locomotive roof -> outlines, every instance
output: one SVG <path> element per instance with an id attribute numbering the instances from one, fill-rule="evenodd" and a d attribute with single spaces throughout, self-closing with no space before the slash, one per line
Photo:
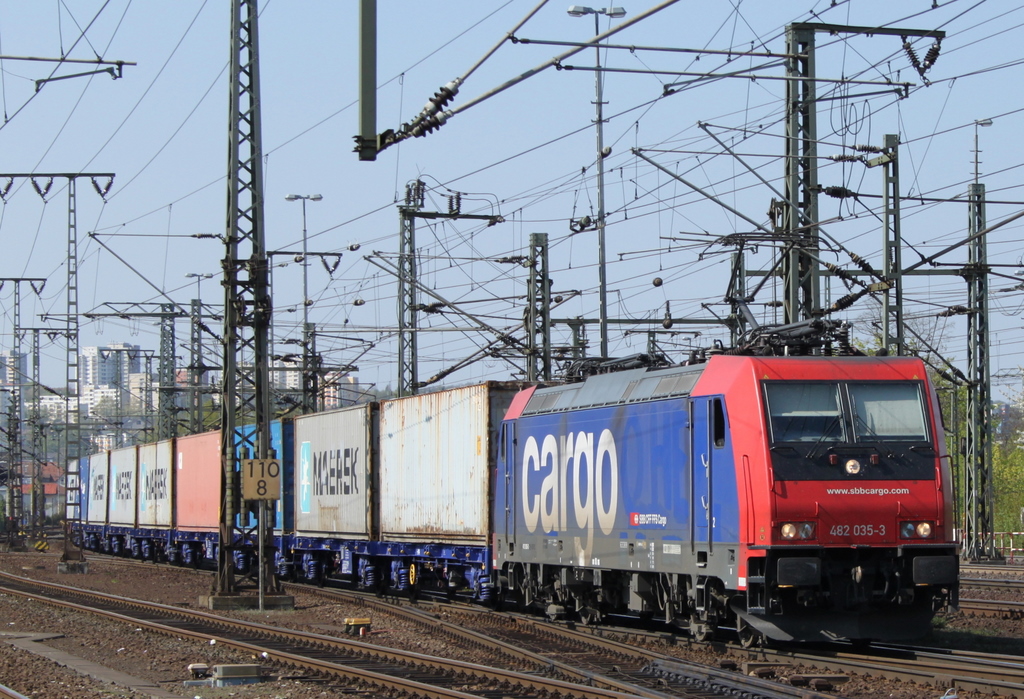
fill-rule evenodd
<path id="1" fill-rule="evenodd" d="M 648 369 L 642 368 L 592 376 L 584 382 L 536 389 L 521 415 L 530 415 L 636 402 L 688 395 L 707 365 L 695 365 L 668 368 Z"/>

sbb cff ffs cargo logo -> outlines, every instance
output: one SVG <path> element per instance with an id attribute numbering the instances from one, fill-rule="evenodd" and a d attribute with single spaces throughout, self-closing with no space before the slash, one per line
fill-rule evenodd
<path id="1" fill-rule="evenodd" d="M 664 528 L 667 524 L 667 517 L 661 514 L 639 513 L 634 512 L 630 514 L 630 526 L 637 527 L 643 527 L 647 526 L 660 527 Z"/>
<path id="2" fill-rule="evenodd" d="M 531 534 L 540 526 L 542 532 L 550 533 L 578 528 L 585 532 L 585 537 L 575 537 L 575 550 L 582 564 L 588 563 L 591 557 L 595 528 L 599 527 L 606 536 L 614 531 L 619 498 L 619 467 L 615 440 L 610 430 L 604 429 L 596 439 L 593 432 L 579 432 L 556 436 L 548 433 L 539 440 L 531 435 L 525 442 L 521 462 L 521 503 L 526 527 Z"/>

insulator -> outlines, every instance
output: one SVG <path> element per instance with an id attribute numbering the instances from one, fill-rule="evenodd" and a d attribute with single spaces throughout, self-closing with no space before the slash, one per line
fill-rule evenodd
<path id="1" fill-rule="evenodd" d="M 871 274 L 876 274 L 875 270 L 871 266 L 868 262 L 858 255 L 854 253 L 850 252 L 849 254 L 852 262 L 858 266 L 862 270 Z"/>
<path id="2" fill-rule="evenodd" d="M 940 41 L 939 43 L 938 41 L 930 47 L 927 53 L 922 66 L 925 71 L 931 68 L 935 63 L 940 53 L 941 49 Z"/>
<path id="3" fill-rule="evenodd" d="M 458 81 L 452 81 L 439 89 L 428 101 L 422 112 L 427 115 L 434 115 L 443 109 L 458 93 Z"/>
<path id="4" fill-rule="evenodd" d="M 867 153 L 879 153 L 883 152 L 883 148 L 877 146 L 871 145 L 854 145 L 853 148 L 855 151 Z"/>
<path id="5" fill-rule="evenodd" d="M 416 137 L 421 137 L 441 127 L 447 121 L 447 117 L 443 113 L 435 116 L 427 116 L 411 128 L 412 135 Z"/>
<path id="6" fill-rule="evenodd" d="M 850 273 L 834 264 L 829 262 L 823 261 L 822 263 L 825 268 L 832 272 L 835 276 L 844 281 L 853 282 L 855 281 Z"/>
<path id="7" fill-rule="evenodd" d="M 909 41 L 904 41 L 903 47 L 912 66 L 921 73 L 921 65 L 915 50 Z"/>
<path id="8" fill-rule="evenodd" d="M 938 317 L 951 317 L 951 316 L 967 314 L 970 312 L 968 308 L 961 305 L 956 305 L 958 306 L 953 306 L 946 310 L 938 314 Z"/>
<path id="9" fill-rule="evenodd" d="M 853 294 L 849 294 L 840 298 L 833 303 L 829 310 L 831 312 L 839 311 L 849 307 L 864 295 L 861 291 Z"/>
<path id="10" fill-rule="evenodd" d="M 850 198 L 855 196 L 855 193 L 845 187 L 837 186 L 831 186 L 822 188 L 823 193 L 834 198 Z"/>
<path id="11" fill-rule="evenodd" d="M 841 154 L 837 155 L 831 155 L 827 156 L 827 159 L 836 162 L 858 162 L 863 160 L 862 156 L 858 156 L 850 154 Z"/>

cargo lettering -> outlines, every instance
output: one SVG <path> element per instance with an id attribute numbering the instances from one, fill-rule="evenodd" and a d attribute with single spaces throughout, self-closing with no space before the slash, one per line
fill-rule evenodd
<path id="1" fill-rule="evenodd" d="M 91 498 L 95 501 L 106 501 L 106 479 L 105 474 L 98 474 L 93 478 L 92 485 L 93 483 Z"/>
<path id="2" fill-rule="evenodd" d="M 143 486 L 145 490 L 145 496 L 148 501 L 165 500 L 168 498 L 168 490 L 167 486 L 168 478 L 168 473 L 166 468 L 158 468 L 145 472 Z"/>
<path id="3" fill-rule="evenodd" d="M 359 448 L 344 448 L 320 452 L 313 456 L 313 492 L 314 496 L 333 495 L 348 495 L 358 493 L 357 470 L 359 459 Z"/>
<path id="4" fill-rule="evenodd" d="M 567 531 L 572 525 L 586 532 L 585 541 L 576 540 L 576 553 L 581 562 L 589 561 L 595 527 L 599 527 L 605 535 L 612 534 L 618 509 L 619 479 L 617 452 L 614 438 L 610 430 L 604 429 L 596 440 L 593 432 L 579 432 L 558 436 L 547 434 L 539 445 L 536 437 L 530 436 L 525 443 L 521 464 L 522 510 L 528 531 L 535 532 L 539 524 L 543 532 Z"/>
<path id="5" fill-rule="evenodd" d="M 119 501 L 130 501 L 133 497 L 133 479 L 134 473 L 131 471 L 125 471 L 117 474 L 117 478 L 115 495 L 115 499 Z"/>

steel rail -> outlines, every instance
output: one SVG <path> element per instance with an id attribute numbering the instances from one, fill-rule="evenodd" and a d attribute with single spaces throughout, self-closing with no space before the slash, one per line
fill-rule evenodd
<path id="1" fill-rule="evenodd" d="M 599 689 L 507 670 L 409 652 L 318 634 L 307 633 L 256 623 L 239 621 L 202 612 L 126 598 L 0 573 L 9 585 L 31 586 L 141 612 L 156 612 L 162 615 L 204 623 L 219 629 L 265 636 L 275 640 L 306 644 L 317 648 L 353 653 L 382 662 L 404 666 L 406 673 L 410 665 L 439 672 L 454 673 L 483 682 L 519 687 L 532 692 L 540 691 L 565 696 L 624 699 L 638 695 Z M 400 690 L 410 695 L 444 699 L 467 699 L 476 695 L 384 673 L 350 666 L 233 638 L 213 635 L 208 631 L 195 631 L 110 610 L 103 610 L 72 602 L 45 597 L 37 591 L 4 586 L 3 591 L 47 603 L 145 627 L 163 633 L 208 642 L 212 639 L 227 646 L 258 655 L 265 653 L 268 659 L 333 675 L 340 675 L 379 687 Z"/>

